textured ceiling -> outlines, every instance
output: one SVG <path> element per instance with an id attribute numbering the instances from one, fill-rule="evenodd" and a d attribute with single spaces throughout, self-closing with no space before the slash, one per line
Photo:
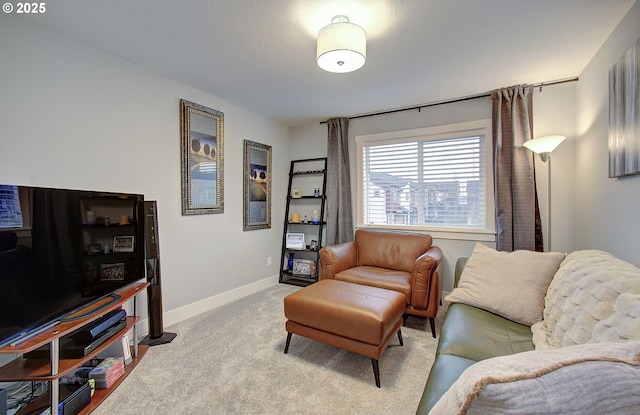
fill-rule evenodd
<path id="1" fill-rule="evenodd" d="M 46 14 L 25 17 L 32 21 L 258 114 L 292 126 L 337 116 L 348 116 L 433 102 L 485 92 L 500 87 L 521 83 L 534 83 L 573 77 L 579 74 L 632 5 L 633 0 L 297 0 L 58 0 L 47 3 Z M 324 72 L 315 63 L 316 33 L 337 14 L 344 14 L 368 31 L 367 60 L 364 67 L 352 73 L 338 74 Z"/>

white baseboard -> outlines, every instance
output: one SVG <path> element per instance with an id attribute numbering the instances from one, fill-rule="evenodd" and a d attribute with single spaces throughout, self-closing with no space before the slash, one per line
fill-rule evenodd
<path id="1" fill-rule="evenodd" d="M 210 297 L 163 313 L 163 328 L 211 310 L 278 284 L 279 280 L 278 274 L 216 295 Z M 148 318 L 139 320 L 139 330 L 141 337 L 148 334 Z"/>

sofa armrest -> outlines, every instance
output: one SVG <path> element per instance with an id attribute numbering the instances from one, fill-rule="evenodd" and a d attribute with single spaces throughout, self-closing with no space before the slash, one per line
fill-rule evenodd
<path id="1" fill-rule="evenodd" d="M 319 275 L 319 280 L 326 279 L 334 279 L 335 274 L 345 270 L 356 266 L 357 262 L 357 251 L 355 242 L 348 242 L 330 246 L 326 246 L 320 249 L 319 254 L 320 258 Z"/>
<path id="2" fill-rule="evenodd" d="M 466 257 L 459 257 L 456 263 L 454 279 L 454 287 L 457 287 L 463 270 L 466 265 L 468 258 Z"/>
<path id="3" fill-rule="evenodd" d="M 428 251 L 418 257 L 415 262 L 411 275 L 411 303 L 414 308 L 419 309 L 425 309 L 429 306 L 435 304 L 436 308 L 439 303 L 441 287 L 440 270 L 442 259 L 442 252 L 440 248 L 432 246 Z"/>

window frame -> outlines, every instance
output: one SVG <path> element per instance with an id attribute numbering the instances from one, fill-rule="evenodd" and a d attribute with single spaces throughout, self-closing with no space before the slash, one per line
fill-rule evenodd
<path id="1" fill-rule="evenodd" d="M 473 121 L 389 132 L 361 135 L 355 136 L 356 146 L 356 228 L 382 228 L 404 230 L 427 231 L 434 237 L 453 239 L 470 239 L 484 241 L 494 241 L 496 234 L 493 174 L 492 123 L 489 118 Z M 484 228 L 474 228 L 462 226 L 457 227 L 432 225 L 393 225 L 381 224 L 371 225 L 363 223 L 363 207 L 364 203 L 363 188 L 363 149 L 366 144 L 397 144 L 405 142 L 442 140 L 449 138 L 458 138 L 480 134 L 484 135 L 485 139 L 485 224 Z"/>

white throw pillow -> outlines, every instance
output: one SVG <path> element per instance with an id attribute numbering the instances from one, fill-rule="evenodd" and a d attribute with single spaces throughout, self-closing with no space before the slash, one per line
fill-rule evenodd
<path id="1" fill-rule="evenodd" d="M 565 254 L 557 252 L 539 252 L 520 250 L 509 252 L 501 252 L 477 243 L 461 275 L 458 285 L 445 299 L 446 301 L 464 303 L 496 314 L 518 323 L 530 326 L 541 320 L 544 307 L 544 299 L 547 289 Z"/>
<path id="2" fill-rule="evenodd" d="M 640 407 L 640 342 L 623 343 L 600 343 L 572 346 L 551 350 L 539 350 L 488 359 L 470 366 L 441 398 L 430 412 L 429 415 L 514 414 L 573 414 L 577 415 L 624 414 L 636 413 Z"/>
<path id="3" fill-rule="evenodd" d="M 546 349 L 593 342 L 612 342 L 640 340 L 640 269 L 606 252 L 597 250 L 581 250 L 570 253 L 563 262 L 549 286 L 546 295 L 542 321 L 532 326 L 533 340 L 536 349 Z"/>

